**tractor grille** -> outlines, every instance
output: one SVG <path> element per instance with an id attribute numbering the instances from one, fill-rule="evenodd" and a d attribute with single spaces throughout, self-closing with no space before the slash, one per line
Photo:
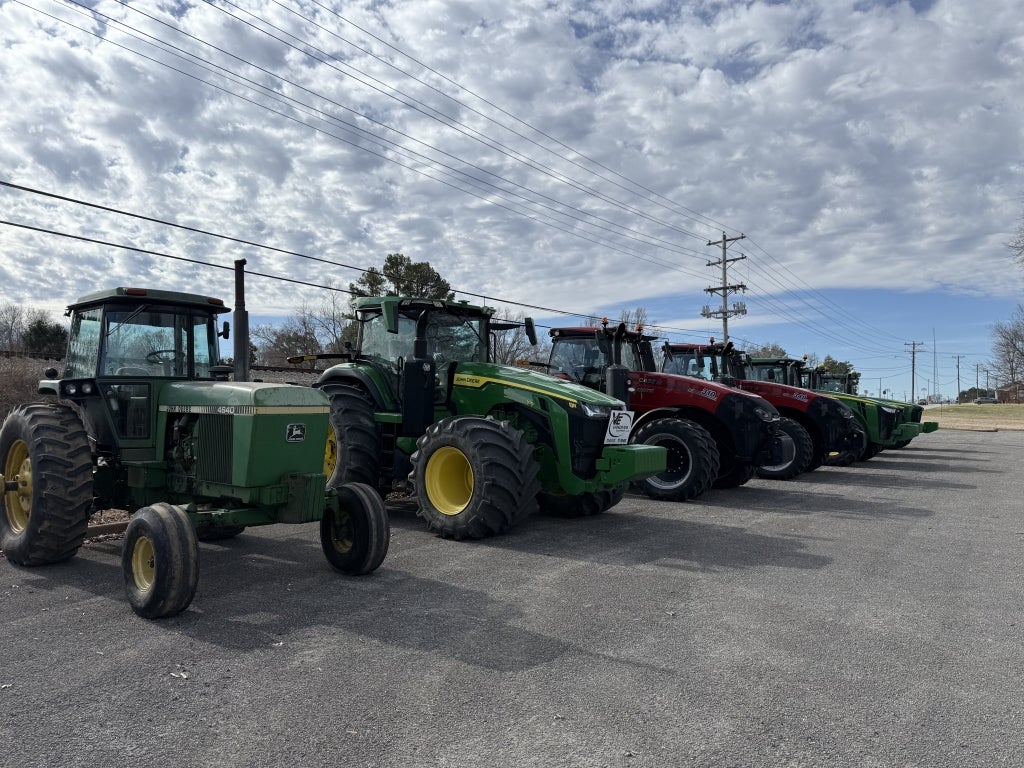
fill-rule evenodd
<path id="1" fill-rule="evenodd" d="M 591 479 L 596 473 L 596 461 L 603 454 L 605 436 L 608 426 L 608 418 L 600 419 L 586 418 L 570 414 L 569 420 L 571 460 L 573 474 L 583 479 Z"/>
<path id="2" fill-rule="evenodd" d="M 204 415 L 199 418 L 197 434 L 198 434 L 196 479 L 202 481 L 231 484 L 232 476 L 233 437 L 231 415 Z"/>

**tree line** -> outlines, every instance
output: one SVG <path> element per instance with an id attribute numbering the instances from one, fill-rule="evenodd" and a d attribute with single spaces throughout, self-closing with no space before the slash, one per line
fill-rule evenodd
<path id="1" fill-rule="evenodd" d="M 49 312 L 41 309 L 26 308 L 18 304 L 5 303 L 0 305 L 0 351 L 22 356 L 61 358 L 65 354 L 68 336 L 68 329 L 60 323 L 53 320 Z"/>

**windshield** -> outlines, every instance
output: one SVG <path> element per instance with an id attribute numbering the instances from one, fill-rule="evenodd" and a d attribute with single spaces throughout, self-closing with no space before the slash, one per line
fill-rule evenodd
<path id="1" fill-rule="evenodd" d="M 612 363 L 611 352 L 612 341 L 594 336 L 584 337 L 558 337 L 555 341 L 549 361 L 549 372 L 554 375 L 589 384 L 602 382 L 604 369 Z M 621 348 L 621 364 L 633 372 L 645 370 L 639 345 L 635 342 L 625 341 Z"/>
<path id="2" fill-rule="evenodd" d="M 104 329 L 97 375 L 135 377 L 188 377 L 192 368 L 194 377 L 200 379 L 212 378 L 210 367 L 216 363 L 216 334 L 213 328 L 213 317 L 205 313 L 193 313 L 183 307 L 142 306 L 130 308 L 108 308 L 103 321 Z"/>
<path id="3" fill-rule="evenodd" d="M 425 334 L 427 342 L 427 355 L 432 355 L 440 368 L 452 362 L 475 361 L 485 362 L 487 349 L 483 339 L 484 318 L 463 318 L 452 313 L 436 311 L 429 314 Z M 417 309 L 398 313 L 398 333 L 388 332 L 383 314 L 379 312 L 364 313 L 361 325 L 360 354 L 394 366 L 400 358 L 407 359 L 413 356 L 416 331 L 416 320 L 421 310 Z"/>
<path id="4" fill-rule="evenodd" d="M 667 356 L 663 364 L 663 372 L 689 376 L 706 380 L 712 380 L 711 355 L 703 355 L 702 359 L 694 352 L 674 352 L 669 356 Z"/>

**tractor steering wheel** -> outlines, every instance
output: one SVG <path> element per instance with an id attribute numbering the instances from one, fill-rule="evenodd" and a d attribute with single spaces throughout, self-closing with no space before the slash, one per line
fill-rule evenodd
<path id="1" fill-rule="evenodd" d="M 159 363 L 163 364 L 184 360 L 184 353 L 176 351 L 172 349 L 162 349 L 160 350 L 153 350 L 146 355 L 146 361 L 153 363 Z"/>

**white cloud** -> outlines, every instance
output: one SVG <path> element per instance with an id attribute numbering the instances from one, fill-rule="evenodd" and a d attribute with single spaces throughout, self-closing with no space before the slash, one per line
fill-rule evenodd
<path id="1" fill-rule="evenodd" d="M 965 268 L 1002 253 L 1022 213 L 1024 118 L 1017 91 L 1024 80 L 1024 26 L 1016 2 L 987 2 L 984 15 L 955 2 L 378 2 L 336 4 L 340 14 L 434 69 L 433 73 L 312 3 L 284 2 L 315 25 L 275 4 L 248 2 L 252 16 L 201 4 L 186 6 L 100 2 L 96 9 L 272 89 L 272 93 L 227 80 L 52 0 L 38 0 L 39 8 L 99 34 L 81 32 L 14 3 L 0 3 L 0 178 L 45 190 L 356 266 L 379 266 L 385 253 L 429 261 L 458 289 L 541 305 L 607 313 L 612 305 L 688 302 L 684 317 L 708 300 L 702 289 L 717 277 L 704 263 L 719 255 L 704 244 L 723 230 L 744 231 L 789 271 L 752 249 L 742 278 L 762 295 L 807 285 L 817 288 L 946 289 L 1018 296 L 1024 284 L 1021 274 L 1005 267 L 999 275 Z M 2 298 L 56 306 L 108 284 L 154 280 L 175 288 L 229 294 L 231 274 L 0 226 Z M 359 273 L 0 189 L 7 219 L 231 266 L 246 257 L 250 270 L 344 286 Z M 318 295 L 314 289 L 253 279 L 248 308 L 262 314 L 284 314 Z M 225 10 L 259 25 L 258 18 L 317 46 L 305 54 L 231 18 Z M 116 42 L 193 74 L 197 80 L 118 47 Z M 136 12 L 138 8 L 195 36 L 185 38 Z M 380 135 L 405 150 L 359 135 L 341 121 Z M 460 132 L 428 116 L 434 109 L 460 122 Z M 386 62 L 416 74 L 431 87 L 402 76 Z M 492 103 L 459 91 L 443 75 Z M 419 154 L 450 167 L 446 176 Z"/>

